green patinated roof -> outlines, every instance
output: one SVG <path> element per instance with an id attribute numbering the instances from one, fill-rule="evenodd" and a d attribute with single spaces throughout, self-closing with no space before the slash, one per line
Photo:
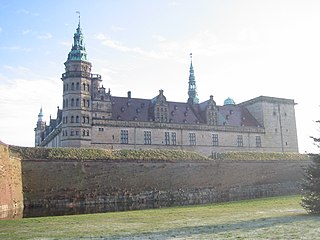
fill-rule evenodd
<path id="1" fill-rule="evenodd" d="M 78 26 L 74 35 L 74 42 L 72 46 L 71 50 L 68 55 L 68 61 L 70 60 L 87 61 L 87 55 L 84 42 L 84 38 L 80 25 L 80 19 L 79 22 Z"/>
<path id="2" fill-rule="evenodd" d="M 235 105 L 235 104 L 234 100 L 229 97 L 224 101 L 224 105 Z"/>

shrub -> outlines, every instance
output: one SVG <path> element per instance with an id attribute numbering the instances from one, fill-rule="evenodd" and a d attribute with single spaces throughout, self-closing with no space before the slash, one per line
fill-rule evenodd
<path id="1" fill-rule="evenodd" d="M 318 154 L 312 154 L 311 156 L 312 160 L 312 164 L 306 169 L 305 180 L 304 184 L 303 185 L 303 192 L 302 205 L 307 211 L 307 212 L 315 214 L 320 214 L 320 155 Z"/>

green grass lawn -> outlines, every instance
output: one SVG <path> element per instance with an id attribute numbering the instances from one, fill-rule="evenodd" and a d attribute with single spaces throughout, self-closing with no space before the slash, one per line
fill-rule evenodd
<path id="1" fill-rule="evenodd" d="M 300 205 L 301 197 L 296 196 L 271 198 L 216 204 L 135 211 L 66 216 L 34 218 L 15 220 L 0 220 L 0 239 L 320 239 L 320 216 L 307 215 Z"/>

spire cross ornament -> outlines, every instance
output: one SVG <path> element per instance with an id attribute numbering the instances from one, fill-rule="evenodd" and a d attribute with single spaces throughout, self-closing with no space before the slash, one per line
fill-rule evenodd
<path id="1" fill-rule="evenodd" d="M 79 25 L 80 23 L 80 11 L 76 11 L 76 14 L 78 14 L 79 20 Z"/>
<path id="2" fill-rule="evenodd" d="M 190 53 L 190 56 L 192 62 L 192 53 Z"/>

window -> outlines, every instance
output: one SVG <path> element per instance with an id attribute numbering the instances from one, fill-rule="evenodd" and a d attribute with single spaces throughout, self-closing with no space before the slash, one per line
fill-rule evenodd
<path id="1" fill-rule="evenodd" d="M 82 131 L 82 136 L 85 136 L 85 130 Z"/>
<path id="2" fill-rule="evenodd" d="M 79 116 L 76 116 L 76 123 L 79 123 Z"/>
<path id="3" fill-rule="evenodd" d="M 85 135 L 89 136 L 89 130 L 88 129 L 86 133 L 88 133 Z"/>
<path id="4" fill-rule="evenodd" d="M 71 129 L 70 136 L 74 136 L 74 131 L 72 130 Z"/>
<path id="5" fill-rule="evenodd" d="M 165 145 L 170 145 L 170 133 L 169 132 L 165 132 Z"/>
<path id="6" fill-rule="evenodd" d="M 83 122 L 81 123 L 85 123 L 86 119 L 85 115 L 84 117 L 83 115 Z"/>
<path id="7" fill-rule="evenodd" d="M 87 100 L 87 107 L 90 107 L 90 102 L 91 101 Z"/>
<path id="8" fill-rule="evenodd" d="M 87 90 L 86 89 L 86 86 L 84 82 L 83 84 L 83 91 Z"/>
<path id="9" fill-rule="evenodd" d="M 86 105 L 86 101 L 87 100 L 83 99 L 83 107 L 87 106 Z"/>
<path id="10" fill-rule="evenodd" d="M 76 101 L 76 107 L 79 107 L 79 98 L 77 98 Z"/>
<path id="11" fill-rule="evenodd" d="M 68 107 L 68 99 L 66 99 L 66 105 L 65 105 L 67 109 Z"/>
<path id="12" fill-rule="evenodd" d="M 76 90 L 79 90 L 79 85 L 80 85 L 78 81 L 76 84 Z"/>
<path id="13" fill-rule="evenodd" d="M 237 138 L 237 146 L 239 147 L 243 147 L 243 136 L 242 135 L 238 135 Z"/>
<path id="14" fill-rule="evenodd" d="M 261 141 L 261 137 L 260 136 L 256 136 L 256 147 L 258 148 L 262 147 Z"/>
<path id="15" fill-rule="evenodd" d="M 120 135 L 121 144 L 128 144 L 128 130 L 121 130 Z"/>
<path id="16" fill-rule="evenodd" d="M 87 117 L 87 122 L 89 125 L 89 117 Z"/>
<path id="17" fill-rule="evenodd" d="M 71 116 L 71 123 L 74 123 L 74 116 Z"/>
<path id="18" fill-rule="evenodd" d="M 219 146 L 218 135 L 219 134 L 212 134 L 212 142 L 213 146 Z"/>
<path id="19" fill-rule="evenodd" d="M 147 145 L 151 145 L 151 131 L 144 131 L 144 144 Z"/>
<path id="20" fill-rule="evenodd" d="M 104 128 L 99 128 L 99 131 L 104 131 Z M 114 137 L 114 136 L 113 135 L 113 137 Z"/>
<path id="21" fill-rule="evenodd" d="M 72 97 L 71 102 L 71 107 L 75 106 L 74 105 L 74 99 Z"/>
<path id="22" fill-rule="evenodd" d="M 194 133 L 189 133 L 189 144 L 192 145 L 196 145 L 196 134 Z"/>
<path id="23" fill-rule="evenodd" d="M 79 135 L 79 131 L 76 131 L 75 134 L 77 137 Z"/>
<path id="24" fill-rule="evenodd" d="M 176 134 L 177 133 L 173 132 L 171 134 L 171 141 L 172 145 L 176 145 Z"/>
<path id="25" fill-rule="evenodd" d="M 71 86 L 71 90 L 74 90 L 74 83 L 72 82 Z"/>

